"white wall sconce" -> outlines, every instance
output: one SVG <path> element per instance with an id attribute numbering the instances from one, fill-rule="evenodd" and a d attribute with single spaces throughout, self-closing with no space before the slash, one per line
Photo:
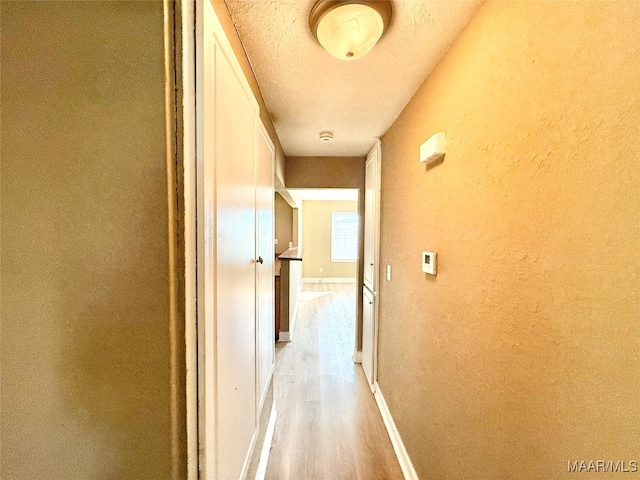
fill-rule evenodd
<path id="1" fill-rule="evenodd" d="M 310 29 L 322 47 L 330 54 L 336 58 L 349 61 L 362 57 L 372 49 L 384 33 L 390 22 L 392 14 L 392 8 L 389 0 L 320 0 L 315 4 L 310 13 L 309 20 Z"/>
<path id="2" fill-rule="evenodd" d="M 428 165 L 437 161 L 444 157 L 446 148 L 446 139 L 444 133 L 436 133 L 420 146 L 420 162 Z"/>

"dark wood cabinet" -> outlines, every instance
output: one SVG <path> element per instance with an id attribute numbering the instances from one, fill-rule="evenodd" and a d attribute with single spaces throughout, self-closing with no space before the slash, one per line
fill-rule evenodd
<path id="1" fill-rule="evenodd" d="M 277 341 L 279 340 L 280 322 L 280 300 L 281 280 L 280 275 L 276 275 L 275 278 L 275 340 Z"/>

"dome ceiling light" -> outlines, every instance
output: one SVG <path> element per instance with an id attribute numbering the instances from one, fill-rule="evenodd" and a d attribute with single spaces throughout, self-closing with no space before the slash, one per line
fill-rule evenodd
<path id="1" fill-rule="evenodd" d="M 389 0 L 320 0 L 315 4 L 310 13 L 309 22 L 310 29 L 322 47 L 330 54 L 336 58 L 348 61 L 357 59 L 368 53 L 380 39 L 390 22 L 392 14 L 392 8 Z"/>

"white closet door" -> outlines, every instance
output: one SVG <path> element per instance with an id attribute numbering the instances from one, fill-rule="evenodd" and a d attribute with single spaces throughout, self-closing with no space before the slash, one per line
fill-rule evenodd
<path id="1" fill-rule="evenodd" d="M 218 478 L 238 478 L 243 468 L 246 455 L 256 428 L 255 363 L 255 297 L 255 139 L 256 119 L 253 109 L 225 55 L 218 48 L 215 58 L 216 119 L 215 136 L 216 140 L 217 234 L 217 370 Z"/>
<path id="2" fill-rule="evenodd" d="M 376 292 L 378 285 L 378 281 L 377 277 L 379 269 L 377 264 L 378 260 L 378 255 L 379 209 L 379 172 L 380 168 L 379 161 L 379 143 L 377 143 L 367 156 L 366 167 L 365 188 L 364 243 L 364 285 L 368 287 L 371 291 Z"/>
<path id="3" fill-rule="evenodd" d="M 380 217 L 379 213 L 380 191 L 380 169 L 381 151 L 379 140 L 367 156 L 366 167 L 365 192 L 364 247 L 364 269 L 362 351 L 362 365 L 370 387 L 374 391 L 377 378 L 377 301 L 379 277 L 379 231 Z"/>
<path id="4" fill-rule="evenodd" d="M 362 366 L 369 385 L 372 391 L 374 391 L 375 379 L 374 365 L 375 333 L 375 297 L 369 289 L 365 287 L 363 290 L 363 328 L 362 351 Z"/>
<path id="5" fill-rule="evenodd" d="M 262 408 L 271 376 L 273 372 L 275 359 L 275 334 L 274 261 L 275 257 L 274 238 L 274 171 L 275 149 L 264 127 L 261 124 L 257 132 L 256 183 L 256 241 L 257 257 L 261 260 L 256 265 L 257 305 L 256 327 L 257 335 L 257 387 L 258 417 Z"/>
<path id="6" fill-rule="evenodd" d="M 204 265 L 204 275 L 199 270 L 199 316 L 198 321 L 200 340 L 200 423 L 203 432 L 200 437 L 203 454 L 201 458 L 201 475 L 207 479 L 224 479 L 241 478 L 246 471 L 249 454 L 256 435 L 256 201 L 255 191 L 256 171 L 256 136 L 258 107 L 210 3 L 199 3 L 202 41 L 202 103 L 198 106 L 202 121 L 199 137 L 203 143 L 203 151 L 199 156 L 203 173 L 203 196 L 199 214 L 200 256 L 198 265 Z"/>

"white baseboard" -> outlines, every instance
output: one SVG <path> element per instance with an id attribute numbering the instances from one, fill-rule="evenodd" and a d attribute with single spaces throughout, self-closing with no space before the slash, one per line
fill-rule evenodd
<path id="1" fill-rule="evenodd" d="M 256 473 L 255 480 L 264 480 L 266 473 L 267 466 L 276 423 L 277 413 L 274 401 L 269 419 L 262 448 L 259 462 Z"/>
<path id="2" fill-rule="evenodd" d="M 290 332 L 286 332 L 280 331 L 279 333 L 279 337 L 278 342 L 289 342 L 291 341 L 291 337 Z"/>
<path id="3" fill-rule="evenodd" d="M 331 278 L 308 277 L 302 279 L 302 283 L 328 283 L 351 284 L 355 284 L 357 279 L 353 278 L 341 278 L 337 277 Z"/>
<path id="4" fill-rule="evenodd" d="M 265 385 L 265 387 L 260 397 L 259 404 L 258 412 L 261 413 L 264 406 L 265 401 L 269 391 L 275 369 L 275 361 L 271 365 L 270 369 Z"/>
<path id="5" fill-rule="evenodd" d="M 403 473 L 405 480 L 418 480 L 417 474 L 400 436 L 379 386 L 377 382 L 375 384 L 375 392 L 374 396 L 381 414 Z"/>
<path id="6" fill-rule="evenodd" d="M 239 479 L 246 479 L 247 474 L 253 454 L 257 442 L 258 434 L 258 428 L 256 427 L 252 437 L 248 452 L 247 452 Z"/>
<path id="7" fill-rule="evenodd" d="M 362 362 L 362 351 L 360 350 L 356 351 L 354 351 L 354 353 L 352 356 L 354 363 L 359 364 L 363 363 Z"/>

